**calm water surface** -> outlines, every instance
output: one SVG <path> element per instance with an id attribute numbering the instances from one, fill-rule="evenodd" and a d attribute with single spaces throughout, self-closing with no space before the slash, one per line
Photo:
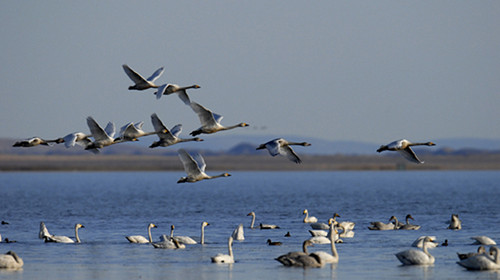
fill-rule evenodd
<path id="1" fill-rule="evenodd" d="M 0 279 L 158 279 L 162 278 L 183 279 L 315 279 L 417 278 L 438 279 L 499 279 L 500 272 L 469 272 L 458 266 L 456 252 L 469 252 L 477 250 L 472 244 L 471 236 L 486 235 L 500 242 L 500 171 L 473 172 L 435 171 L 388 172 L 234 172 L 232 177 L 190 184 L 175 184 L 182 172 L 126 172 L 0 173 L 0 220 L 9 221 L 10 225 L 0 225 L 0 234 L 18 243 L 0 243 L 0 252 L 15 251 L 25 260 L 24 270 L 16 271 L 0 271 Z M 356 221 L 355 238 L 344 238 L 345 243 L 337 245 L 341 261 L 335 266 L 328 265 L 320 269 L 286 268 L 273 259 L 287 252 L 301 250 L 301 243 L 309 237 L 309 225 L 302 223 L 302 211 L 306 208 L 323 223 L 337 211 L 341 216 L 340 220 Z M 152 229 L 153 239 L 157 241 L 160 234 L 169 234 L 171 224 L 176 226 L 175 234 L 192 236 L 199 239 L 201 221 L 208 221 L 205 245 L 189 245 L 183 250 L 154 249 L 151 245 L 129 244 L 125 235 L 147 235 L 146 225 L 153 221 L 159 228 Z M 435 235 L 440 243 L 447 239 L 451 245 L 430 250 L 437 260 L 433 266 L 402 266 L 393 254 L 409 248 L 412 242 L 421 235 Z M 369 221 L 387 221 L 392 214 L 401 219 L 410 212 L 415 219 L 414 223 L 423 226 L 419 231 L 368 231 Z M 235 265 L 213 265 L 209 258 L 219 253 L 227 253 L 227 238 L 240 222 L 245 225 L 245 242 L 234 242 Z M 39 224 L 43 220 L 52 234 L 74 236 L 74 223 L 86 225 L 79 232 L 82 244 L 50 244 L 38 239 Z M 249 230 L 251 218 L 246 216 L 251 211 L 256 211 L 257 223 L 273 223 L 282 227 L 278 230 Z M 447 223 L 452 213 L 458 213 L 463 223 L 463 231 L 446 230 Z M 267 238 L 284 242 L 283 246 L 266 246 Z M 316 245 L 309 250 L 329 251 L 329 245 Z M 293 237 L 283 237 L 288 230 Z"/>

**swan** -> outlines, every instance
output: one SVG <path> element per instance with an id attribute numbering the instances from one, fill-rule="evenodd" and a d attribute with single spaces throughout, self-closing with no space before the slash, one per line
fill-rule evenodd
<path id="1" fill-rule="evenodd" d="M 447 229 L 458 230 L 462 229 L 461 222 L 461 221 L 458 216 L 458 214 L 452 214 L 451 217 L 450 223 Z"/>
<path id="2" fill-rule="evenodd" d="M 343 243 L 343 240 L 340 239 L 339 236 L 338 232 L 336 230 L 332 229 L 331 225 L 334 224 L 335 226 L 335 223 L 331 217 L 329 220 L 329 229 L 328 233 L 324 236 L 320 235 L 314 236 L 308 239 L 309 240 L 314 243 L 319 244 L 330 244 L 332 239 L 337 243 Z"/>
<path id="3" fill-rule="evenodd" d="M 167 147 L 179 143 L 183 142 L 196 141 L 203 141 L 203 139 L 197 137 L 193 138 L 185 139 L 178 137 L 182 130 L 182 125 L 180 124 L 176 125 L 169 131 L 159 118 L 156 113 L 151 115 L 151 120 L 154 128 L 160 140 L 153 143 L 148 147 L 153 148 L 161 146 L 162 147 Z"/>
<path id="4" fill-rule="evenodd" d="M 138 138 L 155 134 L 158 132 L 145 132 L 142 128 L 143 124 L 142 120 L 141 122 L 135 124 L 131 122 L 127 124 L 122 127 L 119 134 L 120 136 L 113 141 L 115 141 L 119 142 L 132 141 L 138 141 Z"/>
<path id="5" fill-rule="evenodd" d="M 195 136 L 203 133 L 206 134 L 216 133 L 216 132 L 220 131 L 233 129 L 239 127 L 245 127 L 250 126 L 246 123 L 241 123 L 231 126 L 226 127 L 221 125 L 220 122 L 222 120 L 223 116 L 216 114 L 212 112 L 208 109 L 195 102 L 191 102 L 190 105 L 193 111 L 197 114 L 199 119 L 201 123 L 201 127 L 191 132 L 190 135 Z"/>
<path id="6" fill-rule="evenodd" d="M 282 242 L 278 242 L 280 241 L 274 242 L 270 240 L 272 239 L 267 239 L 267 244 L 270 246 L 281 246 L 282 244 Z"/>
<path id="7" fill-rule="evenodd" d="M 396 217 L 395 216 L 391 216 L 391 217 L 389 220 L 389 222 L 393 220 L 396 222 L 392 223 L 388 223 L 386 224 L 382 222 L 376 221 L 378 222 L 370 222 L 371 226 L 368 227 L 368 229 L 373 230 L 393 230 L 397 229 L 396 225 L 398 222 Z"/>
<path id="8" fill-rule="evenodd" d="M 338 236 L 342 238 L 353 238 L 355 234 L 355 232 L 351 230 L 347 230 L 343 224 L 341 223 L 336 226 L 342 229 L 342 231 Z"/>
<path id="9" fill-rule="evenodd" d="M 149 239 L 147 239 L 143 236 L 139 235 L 127 236 L 125 237 L 129 242 L 134 243 L 152 243 L 151 228 L 157 228 L 156 224 L 150 223 L 147 228 L 148 232 L 148 235 Z"/>
<path id="10" fill-rule="evenodd" d="M 243 224 L 239 224 L 239 225 L 233 232 L 231 236 L 234 240 L 241 241 L 242 241 L 246 238 L 244 238 L 244 233 Z"/>
<path id="11" fill-rule="evenodd" d="M 160 68 L 155 71 L 150 77 L 146 79 L 136 72 L 130 68 L 127 64 L 123 64 L 122 66 L 127 76 L 136 84 L 132 86 L 129 86 L 128 90 L 143 90 L 151 88 L 158 88 L 158 86 L 154 84 L 154 81 L 163 73 L 164 69 L 163 67 Z"/>
<path id="12" fill-rule="evenodd" d="M 424 243 L 426 243 L 428 249 L 433 248 L 434 248 L 438 246 L 438 244 L 439 243 L 435 242 L 436 238 L 435 236 L 421 236 L 415 240 L 411 245 L 412 247 L 423 248 Z M 426 237 L 429 237 L 432 241 L 430 242 L 426 242 L 424 241 Z"/>
<path id="13" fill-rule="evenodd" d="M 414 225 L 409 223 L 409 219 L 415 220 L 414 219 L 409 213 L 406 217 L 406 224 L 403 224 L 397 228 L 400 230 L 416 230 L 420 229 L 421 226 L 417 225 Z"/>
<path id="14" fill-rule="evenodd" d="M 194 245 L 192 244 L 197 244 L 197 242 L 195 240 L 188 236 L 174 236 L 173 234 L 175 227 L 174 225 L 171 225 L 171 235 L 170 237 L 174 239 L 183 244 Z"/>
<path id="15" fill-rule="evenodd" d="M 309 230 L 309 232 L 313 237 L 316 236 L 322 236 L 326 237 L 328 234 L 328 232 L 324 230 Z"/>
<path id="16" fill-rule="evenodd" d="M 305 216 L 303 220 L 304 223 L 315 223 L 319 220 L 317 218 L 313 216 L 309 217 L 308 210 L 306 209 L 302 211 Z"/>
<path id="17" fill-rule="evenodd" d="M 475 236 L 470 238 L 476 241 L 472 244 L 475 245 L 497 245 L 495 241 L 490 238 L 486 236 Z"/>
<path id="18" fill-rule="evenodd" d="M 86 228 L 81 224 L 76 224 L 75 227 L 75 237 L 76 241 L 66 236 L 55 236 L 57 235 L 44 236 L 45 242 L 65 243 L 81 243 L 80 238 L 79 240 L 78 229 L 81 228 Z"/>
<path id="19" fill-rule="evenodd" d="M 165 235 L 162 235 L 159 242 L 151 242 L 151 244 L 154 248 L 161 249 L 182 249 L 186 248 L 186 246 L 178 241 L 174 238 L 170 238 Z"/>
<path id="20" fill-rule="evenodd" d="M 178 150 L 179 157 L 184 167 L 185 172 L 187 173 L 187 177 L 181 177 L 177 183 L 183 183 L 187 182 L 191 183 L 206 179 L 212 179 L 222 177 L 227 177 L 232 175 L 227 173 L 223 173 L 219 175 L 212 176 L 205 173 L 206 164 L 202 156 L 197 153 L 193 156 L 197 159 L 195 159 L 190 155 L 183 149 Z"/>
<path id="21" fill-rule="evenodd" d="M 282 138 L 279 138 L 272 140 L 260 145 L 255 149 L 258 150 L 263 149 L 267 149 L 269 153 L 272 157 L 279 155 L 286 156 L 290 160 L 298 164 L 301 163 L 301 159 L 298 156 L 290 146 L 293 145 L 307 146 L 311 146 L 311 144 L 306 142 L 290 142 Z"/>
<path id="22" fill-rule="evenodd" d="M 339 217 L 339 218 L 341 217 L 338 213 L 334 213 L 333 216 L 333 221 L 334 223 L 343 225 L 347 232 L 348 231 L 352 231 L 354 229 L 355 225 L 355 223 L 350 221 L 344 221 L 340 222 L 336 221 L 336 218 Z"/>
<path id="23" fill-rule="evenodd" d="M 179 85 L 173 84 L 164 84 L 160 86 L 159 85 L 157 92 L 153 93 L 155 94 L 157 99 L 160 99 L 162 95 L 169 95 L 175 93 L 177 93 L 179 98 L 186 104 L 184 105 L 190 105 L 191 102 L 188 95 L 187 94 L 186 90 L 189 89 L 196 89 L 200 88 L 200 86 L 195 84 L 195 85 L 188 86 L 184 87 L 180 87 Z"/>
<path id="24" fill-rule="evenodd" d="M 1 254 L 0 257 L 0 269 L 17 269 L 22 268 L 24 263 L 22 259 L 16 253 L 12 251 L 9 251 L 5 254 Z"/>
<path id="25" fill-rule="evenodd" d="M 228 239 L 228 255 L 220 253 L 215 256 L 211 257 L 212 264 L 213 263 L 230 263 L 228 264 L 234 263 L 234 259 L 232 247 L 233 242 L 233 238 L 231 235 Z"/>
<path id="26" fill-rule="evenodd" d="M 314 230 L 328 230 L 329 228 L 329 226 L 327 224 L 319 222 L 315 222 L 317 223 L 310 223 L 310 227 Z"/>
<path id="27" fill-rule="evenodd" d="M 333 236 L 335 235 L 331 234 L 330 237 L 331 250 L 332 254 L 322 251 L 318 251 L 311 253 L 315 255 L 316 255 L 321 259 L 321 263 L 338 263 L 339 259 L 339 257 L 335 244 Z M 330 231 L 334 233 L 334 223 L 330 223 Z"/>
<path id="28" fill-rule="evenodd" d="M 41 222 L 40 225 L 39 238 L 42 239 L 46 239 L 44 238 L 52 236 L 49 232 L 44 223 L 45 222 Z"/>
<path id="29" fill-rule="evenodd" d="M 280 256 L 275 259 L 281 263 L 285 266 L 290 266 L 311 267 L 322 267 L 321 259 L 317 255 L 309 254 L 307 250 L 307 246 L 314 246 L 310 240 L 304 240 L 302 247 L 303 251 L 301 252 L 297 251 L 288 253 Z"/>
<path id="30" fill-rule="evenodd" d="M 412 162 L 418 163 L 420 164 L 425 163 L 419 159 L 411 148 L 411 146 L 420 146 L 424 145 L 428 146 L 432 146 L 436 145 L 436 144 L 432 142 L 418 143 L 412 143 L 409 141 L 405 139 L 401 139 L 401 140 L 394 141 L 390 143 L 387 145 L 383 145 L 376 151 L 379 152 L 379 153 L 386 150 L 393 151 L 398 151 L 403 157 Z"/>
<path id="31" fill-rule="evenodd" d="M 88 135 L 84 133 L 80 132 L 74 132 L 62 137 L 62 141 L 67 149 L 76 146 L 74 145 L 78 145 L 84 148 L 85 148 L 90 144 L 92 143 L 92 140 L 89 138 L 93 135 Z M 94 153 L 98 153 L 99 151 L 98 150 L 94 148 L 95 149 L 89 149 L 90 151 Z"/>
<path id="32" fill-rule="evenodd" d="M 276 225 L 270 224 L 266 224 L 260 223 L 259 226 L 260 229 L 279 229 L 280 227 Z M 256 217 L 255 212 L 251 211 L 253 212 L 248 213 L 247 216 L 252 216 L 252 218 L 250 226 L 251 229 L 254 229 L 254 225 Z"/>
<path id="33" fill-rule="evenodd" d="M 494 246 L 490 248 L 490 254 L 482 254 L 470 257 L 460 261 L 456 263 L 463 267 L 469 270 L 500 270 L 500 263 L 499 252 L 498 247 Z"/>
<path id="34" fill-rule="evenodd" d="M 15 142 L 13 145 L 13 147 L 31 147 L 39 145 L 51 146 L 53 142 L 54 143 L 58 143 L 58 144 L 63 142 L 63 140 L 64 139 L 60 138 L 53 140 L 45 140 L 39 137 L 34 137 L 20 141 Z"/>
<path id="35" fill-rule="evenodd" d="M 425 236 L 424 242 L 422 250 L 410 249 L 397 253 L 396 256 L 400 262 L 404 265 L 430 265 L 435 262 L 435 258 L 427 251 L 428 243 L 433 241 L 430 236 Z"/>
<path id="36" fill-rule="evenodd" d="M 465 253 L 458 253 L 457 251 L 457 255 L 460 260 L 462 260 L 466 259 L 470 257 L 479 255 L 487 253 L 486 252 L 486 248 L 482 245 L 478 247 L 477 252 Z"/>
<path id="37" fill-rule="evenodd" d="M 117 143 L 113 137 L 115 133 L 115 127 L 113 123 L 109 122 L 106 129 L 102 129 L 96 121 L 90 116 L 87 119 L 87 124 L 91 132 L 94 141 L 85 147 L 86 150 L 103 148 L 103 147 L 111 145 Z"/>

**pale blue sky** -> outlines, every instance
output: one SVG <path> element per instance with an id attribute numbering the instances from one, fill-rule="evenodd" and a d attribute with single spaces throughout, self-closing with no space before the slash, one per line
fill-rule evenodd
<path id="1" fill-rule="evenodd" d="M 500 138 L 500 1 L 285 1 L 6 1 L 1 4 L 0 82 L 1 86 L 0 115 L 2 122 L 0 137 L 25 138 L 35 136 L 54 138 L 76 131 L 88 132 L 85 117 L 92 116 L 103 125 L 112 120 L 118 127 L 130 121 L 145 121 L 145 130 L 151 130 L 150 115 L 155 112 L 169 128 L 180 122 L 184 125 L 182 136 L 199 127 L 198 117 L 174 95 L 156 100 L 151 89 L 141 92 L 126 90 L 132 84 L 120 66 L 125 63 L 145 76 L 164 65 L 166 70 L 156 83 L 199 84 L 202 88 L 189 91 L 191 99 L 224 116 L 222 123 L 228 125 L 244 121 L 252 126 L 223 133 L 312 136 L 328 140 L 352 140 L 383 143 L 402 138 L 418 141 L 452 137 Z"/>

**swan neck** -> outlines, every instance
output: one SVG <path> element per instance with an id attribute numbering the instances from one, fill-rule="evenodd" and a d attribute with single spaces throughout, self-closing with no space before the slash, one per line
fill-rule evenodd
<path id="1" fill-rule="evenodd" d="M 202 224 L 201 231 L 200 244 L 204 244 L 204 227 Z"/>
<path id="2" fill-rule="evenodd" d="M 307 245 L 305 242 L 303 245 L 303 252 L 308 255 L 309 254 L 307 249 Z"/>
<path id="3" fill-rule="evenodd" d="M 151 226 L 150 228 L 148 225 L 148 232 L 149 242 L 152 243 Z"/>
<path id="4" fill-rule="evenodd" d="M 305 216 L 303 221 L 306 222 L 308 218 L 308 212 L 305 212 Z"/>
<path id="5" fill-rule="evenodd" d="M 81 243 L 81 242 L 78 235 L 78 228 L 79 227 L 75 226 L 75 235 L 76 241 L 77 243 Z"/>
<path id="6" fill-rule="evenodd" d="M 330 236 L 331 246 L 332 256 L 337 257 L 338 255 L 335 244 L 334 237 L 333 223 L 332 223 L 330 227 Z"/>
<path id="7" fill-rule="evenodd" d="M 228 253 L 231 258 L 233 258 L 232 242 L 232 240 L 229 240 L 228 245 Z"/>
<path id="8" fill-rule="evenodd" d="M 254 225 L 256 217 L 255 215 L 256 214 L 252 215 L 252 219 L 250 227 L 252 230 L 254 227 Z"/>

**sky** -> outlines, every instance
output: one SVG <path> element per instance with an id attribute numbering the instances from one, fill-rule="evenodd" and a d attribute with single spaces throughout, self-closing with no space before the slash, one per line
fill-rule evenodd
<path id="1" fill-rule="evenodd" d="M 120 65 L 125 64 L 147 77 L 160 67 L 166 67 L 156 84 L 173 83 L 183 86 L 198 84 L 201 88 L 188 91 L 192 100 L 223 116 L 223 126 L 246 122 L 251 126 L 222 133 L 237 135 L 292 135 L 336 141 L 363 141 L 383 144 L 401 138 L 420 141 L 459 137 L 500 139 L 500 1 L 174 1 L 124 1 L 6 1 L 1 4 L 0 55 L 0 101 L 1 137 L 22 139 L 37 136 L 47 139 L 60 137 L 75 131 L 89 132 L 85 118 L 92 115 L 103 127 L 111 120 L 119 127 L 129 122 L 145 121 L 144 130 L 153 130 L 149 115 L 156 113 L 167 127 L 183 123 L 183 137 L 200 126 L 198 116 L 175 95 L 155 99 L 153 88 L 141 92 L 127 90 L 132 83 Z"/>

